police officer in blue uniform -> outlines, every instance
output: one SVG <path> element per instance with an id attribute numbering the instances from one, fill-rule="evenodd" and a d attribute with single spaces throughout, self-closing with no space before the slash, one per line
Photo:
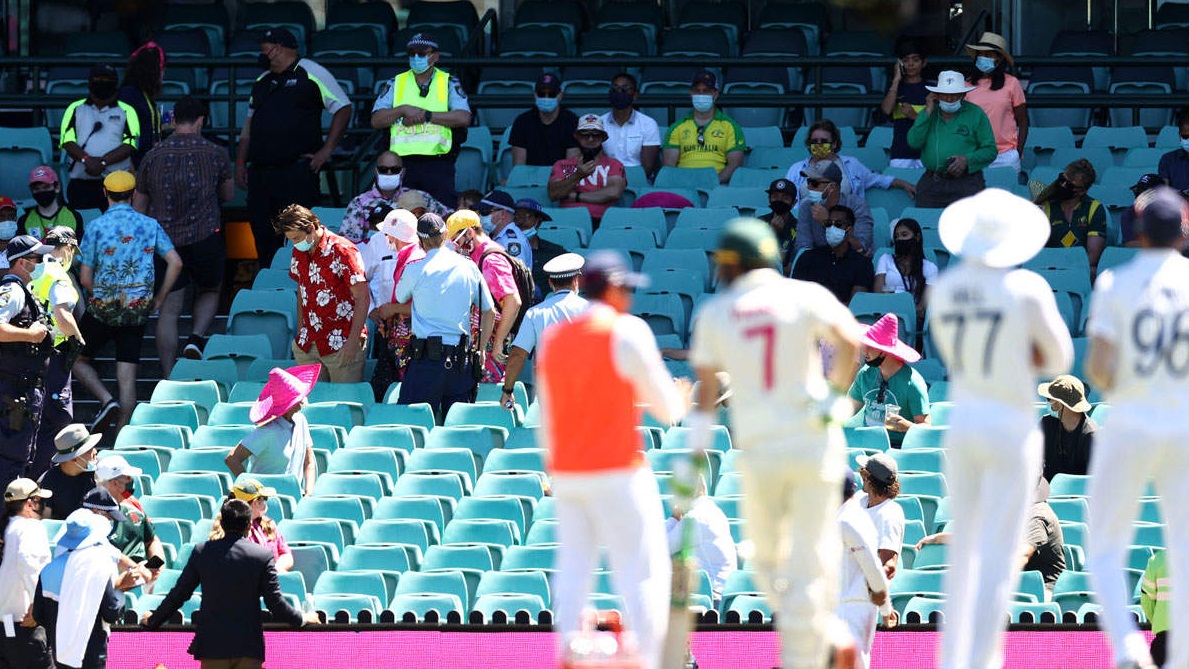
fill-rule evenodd
<path id="1" fill-rule="evenodd" d="M 476 212 L 480 214 L 484 232 L 507 251 L 508 255 L 520 259 L 530 270 L 534 267 L 533 256 L 533 249 L 527 236 L 515 223 L 515 201 L 508 193 L 495 189 L 483 197 Z"/>
<path id="2" fill-rule="evenodd" d="M 9 267 L 0 283 L 0 488 L 24 475 L 32 456 L 44 398 L 44 386 L 51 350 L 50 333 L 43 310 L 27 288 L 27 284 L 38 274 L 43 256 L 54 250 L 31 236 L 21 235 L 9 241 L 6 251 Z"/>
<path id="3" fill-rule="evenodd" d="M 483 368 L 483 349 L 474 345 L 471 335 L 471 308 L 477 306 L 481 316 L 479 341 L 486 342 L 490 339 L 494 325 L 495 309 L 494 301 L 475 263 L 445 247 L 446 223 L 440 216 L 428 212 L 418 219 L 418 237 L 427 257 L 406 267 L 396 288 L 396 303 L 411 303 L 412 338 L 405 350 L 409 360 L 398 398 L 399 404 L 429 403 L 438 417 L 444 417 L 454 402 L 473 402 L 477 392 L 479 375 Z"/>

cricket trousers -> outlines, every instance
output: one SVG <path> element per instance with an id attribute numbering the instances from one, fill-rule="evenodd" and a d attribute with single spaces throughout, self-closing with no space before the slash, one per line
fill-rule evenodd
<path id="1" fill-rule="evenodd" d="M 556 628 L 562 645 L 580 626 L 581 615 L 589 596 L 593 572 L 599 565 L 600 547 L 605 547 L 609 565 L 613 571 L 613 586 L 624 602 L 623 621 L 625 630 L 635 634 L 644 669 L 659 669 L 664 640 L 667 630 L 671 582 L 671 568 L 662 502 L 654 475 L 648 467 L 594 473 L 554 473 L 551 492 L 556 499 L 559 547 L 556 560 L 557 572 L 552 585 Z"/>
<path id="2" fill-rule="evenodd" d="M 1184 415 L 1175 411 L 1153 415 L 1151 405 L 1114 405 L 1109 426 L 1103 427 L 1096 436 L 1090 465 L 1087 561 L 1097 599 L 1103 608 L 1099 618 L 1109 636 L 1117 663 L 1146 660 L 1149 652 L 1145 641 L 1127 608 L 1133 600 L 1125 572 L 1139 497 L 1143 494 L 1149 479 L 1153 479 L 1161 500 L 1160 511 L 1165 524 L 1166 559 L 1172 589 L 1186 582 L 1184 575 L 1189 574 L 1189 487 L 1184 484 L 1184 472 L 1189 470 L 1189 447 L 1182 428 L 1168 417 Z M 1189 635 L 1170 634 L 1166 668 L 1189 669 Z M 1170 605 L 1170 630 L 1189 628 L 1189 597 L 1173 596 Z"/>
<path id="3" fill-rule="evenodd" d="M 866 669 L 870 668 L 870 657 L 880 610 L 870 601 L 848 600 L 840 603 L 836 610 L 836 615 L 847 627 L 856 644 L 858 652 L 858 669 Z"/>
<path id="4" fill-rule="evenodd" d="M 945 578 L 946 612 L 941 654 L 941 669 L 999 669 L 1002 665 L 1002 634 L 1019 573 L 1018 558 L 1028 511 L 1034 499 L 1043 459 L 1043 437 L 1037 427 L 1034 410 L 989 402 L 970 401 L 958 403 L 953 411 L 948 439 L 946 476 L 950 495 L 951 520 L 945 528 L 952 533 L 949 548 L 950 567 Z"/>

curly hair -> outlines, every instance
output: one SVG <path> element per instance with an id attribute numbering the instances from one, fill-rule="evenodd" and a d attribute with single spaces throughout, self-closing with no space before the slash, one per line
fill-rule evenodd
<path id="1" fill-rule="evenodd" d="M 861 468 L 859 472 L 862 478 L 863 485 L 863 489 L 869 493 L 874 493 L 886 498 L 893 499 L 897 497 L 900 493 L 900 483 L 898 478 L 891 483 L 887 484 L 874 480 L 865 468 Z"/>
<path id="2" fill-rule="evenodd" d="M 132 86 L 142 91 L 151 99 L 155 99 L 160 94 L 162 85 L 161 56 L 159 48 L 155 47 L 138 49 L 131 57 L 125 70 L 122 86 Z"/>
<path id="3" fill-rule="evenodd" d="M 298 204 L 291 204 L 280 211 L 273 220 L 272 225 L 277 234 L 283 234 L 290 231 L 298 231 L 306 233 L 310 233 L 322 224 L 320 220 L 310 209 Z"/>

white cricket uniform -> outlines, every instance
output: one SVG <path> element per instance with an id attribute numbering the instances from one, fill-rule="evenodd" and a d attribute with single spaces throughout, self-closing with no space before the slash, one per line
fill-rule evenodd
<path id="1" fill-rule="evenodd" d="M 764 589 L 773 608 L 787 613 L 777 618 L 782 640 L 782 665 L 787 669 L 824 667 L 829 630 L 837 597 L 837 569 L 840 558 L 836 513 L 844 464 L 843 438 L 839 427 L 824 427 L 818 407 L 829 394 L 818 345 L 838 324 L 851 322 L 852 316 L 826 288 L 814 283 L 783 278 L 772 269 L 749 271 L 699 309 L 689 356 L 694 368 L 729 372 L 734 395 L 729 406 L 734 442 L 743 452 L 738 462 L 744 488 L 743 509 L 755 546 L 754 565 L 758 584 Z"/>
<path id="2" fill-rule="evenodd" d="M 871 602 L 869 592 L 887 591 L 889 586 L 877 553 L 878 533 L 864 504 L 853 498 L 840 507 L 837 516 L 844 551 L 841 572 L 841 597 L 836 613 L 839 619 L 846 623 L 858 647 L 860 668 L 865 669 L 870 666 L 870 655 L 880 609 Z M 890 604 L 885 604 L 885 613 L 890 613 Z"/>
<path id="3" fill-rule="evenodd" d="M 930 299 L 930 326 L 933 339 L 950 371 L 949 395 L 955 404 L 950 421 L 947 476 L 951 516 L 950 567 L 946 581 L 948 625 L 942 640 L 942 669 L 1002 666 L 1001 635 L 1018 570 L 1018 550 L 1042 462 L 1043 440 L 1032 409 L 1038 374 L 1048 378 L 1068 370 L 1072 359 L 1072 343 L 1048 284 L 1039 275 L 1025 270 L 997 269 L 969 260 L 943 273 L 934 285 Z M 1039 355 L 1039 365 L 1034 364 L 1034 352 Z"/>
<path id="4" fill-rule="evenodd" d="M 692 544 L 694 548 L 694 556 L 700 569 L 706 570 L 710 577 L 712 594 L 715 603 L 722 598 L 722 592 L 727 576 L 738 568 L 736 545 L 730 531 L 730 524 L 725 514 L 710 497 L 704 495 L 697 498 L 680 520 L 671 517 L 666 520 L 666 527 L 670 554 L 677 554 L 681 549 L 686 524 L 692 524 Z"/>
<path id="5" fill-rule="evenodd" d="M 869 506 L 869 495 L 865 492 L 857 492 L 854 498 L 857 505 L 866 511 L 876 531 L 876 550 L 889 550 L 899 555 L 902 551 L 906 520 L 903 508 L 891 498 L 873 506 Z"/>
<path id="6" fill-rule="evenodd" d="M 1090 466 L 1087 568 L 1091 572 L 1098 600 L 1104 609 L 1100 617 L 1110 637 L 1117 662 L 1146 657 L 1147 648 L 1126 608 L 1132 595 L 1124 573 L 1138 499 L 1150 477 L 1162 499 L 1161 512 L 1166 524 L 1165 534 L 1170 576 L 1183 584 L 1180 575 L 1189 574 L 1189 488 L 1184 485 L 1184 472 L 1189 469 L 1189 448 L 1180 419 L 1189 414 L 1189 262 L 1172 250 L 1142 250 L 1132 261 L 1099 276 L 1091 301 L 1088 335 L 1111 343 L 1117 351 L 1113 387 L 1103 394 L 1112 407 L 1111 421 L 1097 434 Z M 1189 667 L 1189 637 L 1177 635 L 1172 639 L 1166 667 Z M 1172 629 L 1189 629 L 1189 598 L 1173 597 L 1169 611 Z"/>

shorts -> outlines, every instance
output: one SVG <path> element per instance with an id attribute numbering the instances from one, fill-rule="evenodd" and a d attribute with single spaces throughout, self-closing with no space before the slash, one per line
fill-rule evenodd
<path id="1" fill-rule="evenodd" d="M 146 325 L 112 326 L 103 323 L 87 311 L 80 324 L 80 330 L 86 342 L 81 352 L 82 357 L 93 359 L 98 351 L 102 350 L 110 341 L 115 340 L 115 358 L 117 362 L 140 364 L 140 351 L 146 329 Z"/>
<path id="2" fill-rule="evenodd" d="M 218 231 L 194 243 L 174 247 L 183 262 L 182 271 L 173 287 L 173 291 L 184 290 L 192 281 L 199 292 L 210 292 L 219 290 L 225 273 L 226 255 L 226 243 L 222 232 Z M 159 257 L 155 257 L 155 292 L 158 292 L 165 275 L 166 263 Z"/>

